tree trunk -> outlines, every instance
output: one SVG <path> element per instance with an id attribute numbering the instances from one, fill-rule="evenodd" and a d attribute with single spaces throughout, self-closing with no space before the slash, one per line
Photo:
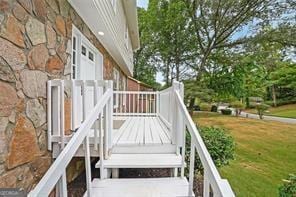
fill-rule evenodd
<path id="1" fill-rule="evenodd" d="M 191 98 L 190 100 L 189 107 L 189 112 L 192 117 L 193 114 L 193 107 L 195 103 L 195 98 Z"/>
<path id="2" fill-rule="evenodd" d="M 272 85 L 272 95 L 273 103 L 274 107 L 277 107 L 277 103 L 276 94 L 275 85 Z"/>

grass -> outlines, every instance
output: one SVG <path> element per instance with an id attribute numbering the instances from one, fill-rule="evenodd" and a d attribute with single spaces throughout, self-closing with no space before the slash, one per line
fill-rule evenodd
<path id="1" fill-rule="evenodd" d="M 292 118 L 296 118 L 296 104 L 289 104 L 291 105 L 287 105 L 276 107 L 272 107 L 267 110 L 269 111 L 264 114 L 268 115 L 281 117 Z M 251 110 L 245 110 L 248 112 L 252 113 L 256 113 L 258 112 L 254 109 L 249 109 Z"/>
<path id="2" fill-rule="evenodd" d="M 235 160 L 231 161 L 230 165 L 222 167 L 219 171 L 223 177 L 228 179 L 237 196 L 248 197 L 256 196 L 269 197 L 278 196 L 278 188 L 281 183 L 282 185 L 282 179 L 285 179 L 289 173 L 296 173 L 296 125 L 270 121 L 241 118 L 228 116 L 218 115 L 213 116 L 211 112 L 208 114 L 195 114 L 194 117 L 195 122 L 197 122 L 199 126 L 218 126 L 227 129 L 230 135 L 232 135 L 236 143 Z"/>

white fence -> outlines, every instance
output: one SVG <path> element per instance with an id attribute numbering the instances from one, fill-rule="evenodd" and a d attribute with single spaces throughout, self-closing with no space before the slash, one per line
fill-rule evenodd
<path id="1" fill-rule="evenodd" d="M 117 116 L 155 116 L 157 113 L 157 92 L 139 91 L 114 91 L 113 99 L 114 103 L 114 115 Z"/>
<path id="2" fill-rule="evenodd" d="M 56 133 L 60 134 L 60 147 L 61 151 L 59 155 L 35 188 L 30 192 L 28 196 L 48 196 L 57 183 L 57 196 L 63 197 L 67 196 L 66 173 L 66 168 L 75 154 L 79 147 L 83 144 L 85 156 L 85 160 L 87 193 L 90 197 L 91 189 L 91 169 L 89 141 L 89 135 L 94 128 L 94 135 L 98 136 L 100 147 L 100 158 L 108 157 L 108 137 L 112 130 L 112 113 L 113 101 L 112 92 L 113 90 L 112 85 L 112 81 L 75 81 L 53 80 L 48 82 L 48 113 L 49 117 L 48 128 L 49 133 Z M 79 86 L 82 88 L 83 120 L 78 129 L 72 136 L 66 147 L 64 144 L 63 138 L 64 124 L 65 126 L 64 109 L 65 86 L 66 82 L 72 84 L 72 92 L 76 90 L 75 86 Z M 94 105 L 92 109 L 91 108 L 87 114 L 87 101 L 85 91 L 87 86 L 92 86 L 94 90 Z M 104 94 L 98 99 L 98 87 L 104 87 Z M 104 174 L 103 167 L 103 162 L 101 162 L 101 178 Z M 98 121 L 103 123 L 98 128 L 96 127 Z M 72 124 L 76 123 L 74 117 Z M 104 119 L 102 117 L 104 113 Z M 56 117 L 53 115 L 59 115 Z M 51 117 L 53 120 L 51 123 Z M 99 144 L 95 144 L 96 147 Z M 72 97 L 74 100 L 75 96 Z"/>
<path id="3" fill-rule="evenodd" d="M 173 100 L 172 102 L 176 109 L 173 117 L 175 125 L 172 127 L 183 128 L 185 125 L 191 137 L 190 159 L 189 172 L 189 192 L 188 196 L 193 196 L 192 192 L 193 186 L 194 175 L 194 171 L 195 151 L 197 152 L 202 164 L 204 171 L 204 181 L 203 196 L 208 197 L 212 193 L 214 197 L 219 196 L 231 197 L 235 196 L 227 180 L 226 179 L 222 179 L 208 151 L 196 127 L 196 126 L 188 112 L 182 98 L 182 92 L 183 84 L 174 81 L 173 88 L 173 92 L 172 96 Z M 183 137 L 184 141 L 182 147 L 181 152 L 183 160 L 185 159 L 185 134 L 186 130 L 184 129 L 178 131 L 184 132 Z M 181 170 L 181 176 L 184 177 L 184 165 Z"/>

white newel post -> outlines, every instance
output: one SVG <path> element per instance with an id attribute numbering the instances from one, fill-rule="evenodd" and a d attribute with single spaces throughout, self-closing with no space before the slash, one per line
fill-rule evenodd
<path id="1" fill-rule="evenodd" d="M 175 97 L 175 91 L 178 91 L 179 93 L 179 83 L 177 81 L 173 81 L 172 87 L 171 100 L 171 106 L 170 106 L 172 113 L 172 140 L 173 144 L 176 144 L 178 148 L 178 141 L 177 137 L 178 129 L 178 109 L 176 107 L 177 105 Z M 178 155 L 178 150 L 177 153 Z"/>
<path id="2" fill-rule="evenodd" d="M 105 145 L 104 150 L 105 148 L 105 157 L 108 158 L 109 156 L 109 151 L 111 150 L 112 146 L 112 138 L 113 120 L 113 81 L 109 80 L 107 85 L 107 89 L 110 89 L 112 91 L 112 95 L 107 105 L 108 106 L 107 113 L 107 123 L 108 125 L 106 130 L 105 133 L 104 137 Z"/>

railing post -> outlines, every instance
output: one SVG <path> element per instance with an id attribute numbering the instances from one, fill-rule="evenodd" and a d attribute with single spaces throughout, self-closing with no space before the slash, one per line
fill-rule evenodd
<path id="1" fill-rule="evenodd" d="M 90 197 L 91 195 L 91 165 L 90 158 L 89 141 L 89 135 L 86 135 L 83 145 L 84 149 L 85 159 L 86 179 L 87 196 Z M 83 81 L 82 88 L 82 93 L 83 111 L 83 120 L 84 122 L 87 116 L 86 113 L 86 88 L 87 84 L 86 81 Z"/>
<path id="2" fill-rule="evenodd" d="M 107 83 L 107 89 L 110 89 L 112 91 L 112 95 L 108 102 L 107 107 L 107 128 L 105 129 L 104 142 L 105 158 L 107 159 L 109 156 L 109 150 L 112 146 L 112 138 L 113 120 L 113 81 L 109 80 Z"/>
<path id="3" fill-rule="evenodd" d="M 171 107 L 170 107 L 172 111 L 172 141 L 174 145 L 175 143 L 178 148 L 178 142 L 179 140 L 177 139 L 178 135 L 177 136 L 178 132 L 178 109 L 176 108 L 177 104 L 175 96 L 175 91 L 179 91 L 179 83 L 176 81 L 173 82 L 173 83 L 171 95 Z M 179 152 L 180 151 L 177 151 L 177 155 Z"/>
<path id="4" fill-rule="evenodd" d="M 54 113 L 56 114 L 52 117 L 57 116 L 54 122 L 54 131 L 56 128 L 56 135 L 57 133 L 60 137 L 60 143 L 58 146 L 59 152 L 60 152 L 64 149 L 65 145 L 64 138 L 64 93 L 64 82 L 65 81 L 61 80 L 59 85 L 54 92 L 55 96 L 54 104 L 56 102 Z M 66 169 L 59 180 L 56 188 L 56 192 L 59 196 L 63 197 L 67 197 L 67 186 L 66 173 Z"/>
<path id="5" fill-rule="evenodd" d="M 52 151 L 52 144 L 51 140 L 52 132 L 52 107 L 51 109 L 52 105 L 52 90 L 51 81 L 48 81 L 47 84 L 47 128 L 48 126 L 47 133 L 48 138 L 47 140 L 48 146 L 48 150 Z"/>

